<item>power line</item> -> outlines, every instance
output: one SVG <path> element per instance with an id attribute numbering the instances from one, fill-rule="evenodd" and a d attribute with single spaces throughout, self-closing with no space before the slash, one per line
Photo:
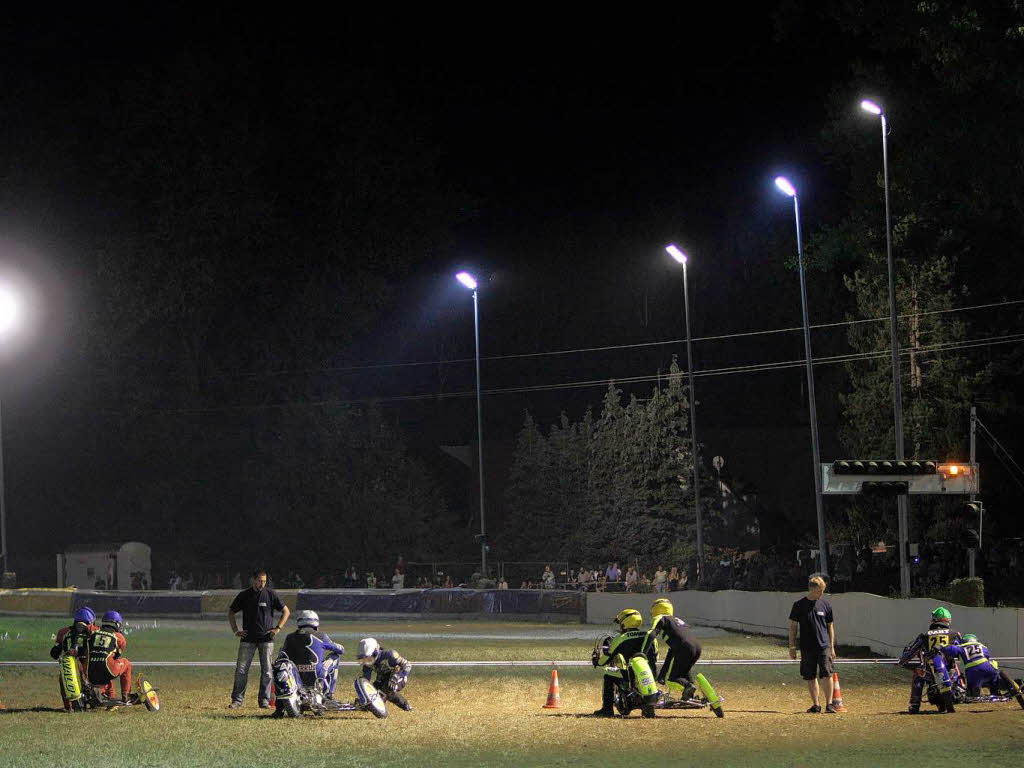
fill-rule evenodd
<path id="1" fill-rule="evenodd" d="M 252 372 L 233 374 L 242 377 L 264 377 L 355 372 L 396 368 L 475 363 L 475 357 L 442 360 L 377 363 L 362 363 L 346 366 Z M 557 356 L 574 354 L 644 348 L 685 343 L 685 339 L 575 348 L 528 353 L 517 353 L 502 355 L 482 356 L 481 361 L 492 361 Z M 782 328 L 758 330 L 706 336 L 694 338 L 692 342 L 716 341 L 803 331 L 802 325 Z M 898 319 L 903 319 L 1018 305 L 1024 304 L 1023 299 L 898 315 Z M 888 316 L 810 325 L 811 330 L 820 330 L 869 323 L 890 321 Z"/>
<path id="2" fill-rule="evenodd" d="M 280 409 L 295 407 L 320 407 L 380 404 L 474 397 L 475 389 L 457 392 L 370 397 L 360 398 L 217 406 L 194 408 L 139 410 L 137 414 L 193 415 L 233 411 Z M 626 385 L 655 382 L 667 378 L 667 374 L 646 374 L 626 377 L 602 377 L 597 379 L 485 389 L 481 393 L 487 395 L 516 394 L 605 386 L 612 382 L 618 385 Z M 1024 333 L 933 344 L 899 351 L 904 359 L 913 355 L 930 355 L 948 351 L 954 351 L 1013 343 L 1024 342 Z M 777 371 L 805 366 L 803 357 L 793 360 L 746 364 L 694 372 L 694 377 L 705 377 Z M 814 366 L 859 362 L 890 357 L 889 349 L 869 352 L 853 353 L 813 359 Z M 108 412 L 120 415 L 124 412 Z"/>

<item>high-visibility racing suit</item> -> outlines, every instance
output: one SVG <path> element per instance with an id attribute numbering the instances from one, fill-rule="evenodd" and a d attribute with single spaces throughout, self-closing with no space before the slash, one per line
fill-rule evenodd
<path id="1" fill-rule="evenodd" d="M 624 631 L 610 640 L 606 646 L 595 650 L 592 659 L 593 666 L 605 666 L 602 694 L 602 709 L 606 712 L 612 711 L 615 685 L 628 676 L 625 668 L 630 658 L 639 653 L 646 655 L 653 672 L 657 667 L 657 657 L 658 653 L 657 642 L 651 631 L 639 628 Z"/>
<path id="2" fill-rule="evenodd" d="M 109 698 L 113 698 L 113 679 L 120 679 L 121 701 L 127 701 L 131 690 L 132 678 L 132 664 L 123 654 L 126 648 L 126 640 L 123 634 L 110 626 L 104 625 L 99 629 L 91 634 L 88 640 L 88 678 L 91 684 L 100 686 L 102 693 Z"/>
<path id="3" fill-rule="evenodd" d="M 328 698 L 333 698 L 336 685 L 340 656 L 345 653 L 345 648 L 333 642 L 327 634 L 319 630 L 304 626 L 287 636 L 278 658 L 285 656 L 295 664 L 303 686 L 312 688 L 321 680 L 322 690 Z"/>
<path id="4" fill-rule="evenodd" d="M 920 634 L 905 648 L 900 659 L 900 665 L 906 665 L 918 656 L 924 668 L 916 670 L 911 687 L 909 712 L 916 713 L 919 709 L 924 691 L 927 686 L 926 669 L 931 672 L 940 696 L 940 701 L 933 702 L 938 706 L 940 712 L 954 712 L 952 684 L 957 675 L 955 665 L 948 665 L 942 650 L 961 640 L 960 633 L 954 631 L 946 624 L 933 622 L 929 627 L 928 631 Z"/>
<path id="5" fill-rule="evenodd" d="M 701 655 L 702 647 L 696 636 L 683 620 L 675 616 L 663 615 L 655 620 L 651 630 L 655 637 L 664 639 L 669 647 L 660 671 L 657 676 L 657 681 L 666 685 L 667 693 L 670 699 L 688 698 L 693 695 L 695 684 L 688 674 Z"/>
<path id="6" fill-rule="evenodd" d="M 87 624 L 83 622 L 76 622 L 71 625 L 62 628 L 57 632 L 54 645 L 50 650 L 50 654 L 53 659 L 58 659 L 62 653 L 76 657 L 82 682 L 87 681 L 86 666 L 88 658 L 88 639 L 91 634 L 100 628 L 94 624 Z M 65 697 L 63 685 L 59 683 L 59 687 L 63 704 L 65 710 L 71 710 L 71 704 Z"/>
<path id="7" fill-rule="evenodd" d="M 394 650 L 387 650 L 381 649 L 371 665 L 365 665 L 363 669 L 363 675 L 366 680 L 372 681 L 375 687 L 390 701 L 395 703 L 404 710 L 411 711 L 411 705 L 400 692 L 405 687 L 413 665 Z M 372 679 L 375 671 L 376 678 Z"/>

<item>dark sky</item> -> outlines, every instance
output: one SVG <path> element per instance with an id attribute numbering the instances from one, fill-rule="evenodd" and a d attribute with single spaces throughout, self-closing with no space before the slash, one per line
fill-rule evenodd
<path id="1" fill-rule="evenodd" d="M 554 13 L 544 6 L 473 9 L 443 17 L 288 14 L 269 20 L 223 11 L 155 11 L 144 16 L 10 20 L 3 31 L 2 69 L 13 128 L 35 155 L 6 158 L 5 176 L 31 178 L 37 162 L 52 174 L 31 196 L 6 200 L 4 222 L 35 255 L 17 263 L 42 294 L 34 347 L 8 355 L 4 448 L 26 474 L 37 471 L 51 441 L 40 430 L 40 413 L 55 419 L 94 373 L 78 351 L 96 291 L 91 241 L 81 233 L 112 215 L 102 204 L 110 181 L 97 175 L 97 152 L 118 152 L 104 138 L 136 98 L 175 88 L 190 67 L 209 75 L 209 126 L 211 136 L 223 115 L 267 126 L 275 163 L 258 171 L 294 208 L 294 241 L 318 244 L 304 217 L 303 176 L 318 164 L 317 136 L 343 135 L 351 112 L 368 115 L 376 146 L 436 156 L 436 183 L 460 209 L 443 245 L 394 255 L 388 297 L 372 327 L 317 367 L 466 357 L 472 354 L 471 302 L 450 277 L 457 268 L 470 267 L 485 277 L 481 294 L 483 355 L 508 355 L 681 339 L 681 277 L 662 247 L 673 240 L 690 252 L 694 335 L 701 336 L 799 325 L 796 275 L 781 263 L 793 251 L 791 207 L 770 184 L 776 172 L 787 172 L 801 186 L 806 226 L 826 215 L 825 203 L 837 194 L 817 165 L 815 146 L 829 90 L 848 75 L 851 55 L 833 29 L 810 17 L 786 15 L 786 34 L 778 38 L 771 4 L 755 8 L 633 13 Z M 702 379 L 699 417 L 711 453 L 739 450 L 740 438 L 724 436 L 731 428 L 759 431 L 759 441 L 807 428 L 801 369 Z M 485 388 L 497 388 L 655 375 L 686 350 L 676 344 L 484 363 Z M 471 365 L 324 373 L 342 380 L 351 398 L 391 397 L 471 390 Z M 527 407 L 547 424 L 564 408 L 575 418 L 604 394 L 602 386 L 490 396 L 485 400 L 488 434 L 510 442 Z M 456 398 L 441 405 L 413 401 L 393 408 L 415 438 L 459 443 L 473 436 L 472 400 Z M 697 369 L 800 358 L 803 351 L 798 333 L 758 339 L 697 344 Z M 825 447 L 835 451 L 836 375 L 824 371 L 820 394 Z M 812 323 L 842 319 L 826 301 L 835 287 L 811 283 Z M 305 108 L 336 83 L 346 83 L 347 109 L 319 112 Z M 288 368 L 302 355 L 290 350 L 253 371 L 261 375 Z M 791 493 L 809 502 L 810 484 L 792 483 L 773 491 L 779 501 Z M 301 279 L 302 262 L 274 273 L 281 283 Z M 236 398 L 229 383 L 221 392 L 226 406 L 240 401 Z M 653 384 L 645 382 L 629 390 L 642 396 Z M 810 460 L 794 449 L 801 470 Z"/>

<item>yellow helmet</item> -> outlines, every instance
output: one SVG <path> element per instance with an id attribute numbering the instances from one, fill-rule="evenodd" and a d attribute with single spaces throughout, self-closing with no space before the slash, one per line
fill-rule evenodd
<path id="1" fill-rule="evenodd" d="M 625 609 L 617 614 L 614 621 L 624 631 L 638 628 L 642 625 L 643 619 L 641 613 L 634 609 Z"/>
<path id="2" fill-rule="evenodd" d="M 653 619 L 666 615 L 670 616 L 674 615 L 674 608 L 670 600 L 666 598 L 661 598 L 654 600 L 651 606 L 651 615 Z"/>

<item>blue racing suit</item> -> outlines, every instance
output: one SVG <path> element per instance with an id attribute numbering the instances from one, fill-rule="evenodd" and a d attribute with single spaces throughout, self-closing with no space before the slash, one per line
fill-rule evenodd
<path id="1" fill-rule="evenodd" d="M 279 657 L 285 656 L 295 664 L 303 686 L 313 688 L 319 680 L 327 697 L 332 697 L 336 686 L 339 658 L 345 652 L 343 647 L 333 642 L 326 633 L 308 627 L 304 627 L 287 635 Z"/>
<path id="2" fill-rule="evenodd" d="M 958 659 L 963 664 L 969 695 L 978 696 L 982 687 L 988 688 L 992 695 L 999 695 L 1002 689 L 1017 698 L 1024 708 L 1024 699 L 1021 691 L 1014 680 L 1004 671 L 999 670 L 997 662 L 991 658 L 987 647 L 979 641 L 960 641 L 944 648 L 942 652 L 951 667 Z"/>
<path id="3" fill-rule="evenodd" d="M 404 709 L 412 709 L 400 692 L 405 686 L 412 667 L 412 663 L 405 659 L 394 650 L 387 650 L 381 649 L 373 663 L 369 665 L 364 665 L 363 676 L 367 681 L 372 681 L 375 687 L 390 701 L 394 702 Z M 375 671 L 377 679 L 372 679 Z"/>
<path id="4" fill-rule="evenodd" d="M 916 671 L 912 682 L 910 700 L 910 712 L 916 712 L 920 706 L 923 694 L 927 686 L 927 672 L 931 673 L 942 701 L 936 703 L 940 712 L 953 711 L 953 679 L 956 675 L 955 666 L 947 664 L 942 651 L 960 640 L 960 634 L 941 623 L 932 623 L 928 631 L 919 635 L 904 650 L 899 662 L 901 666 L 906 666 L 917 656 L 920 660 L 923 668 Z M 952 666 L 953 676 L 949 673 Z"/>

